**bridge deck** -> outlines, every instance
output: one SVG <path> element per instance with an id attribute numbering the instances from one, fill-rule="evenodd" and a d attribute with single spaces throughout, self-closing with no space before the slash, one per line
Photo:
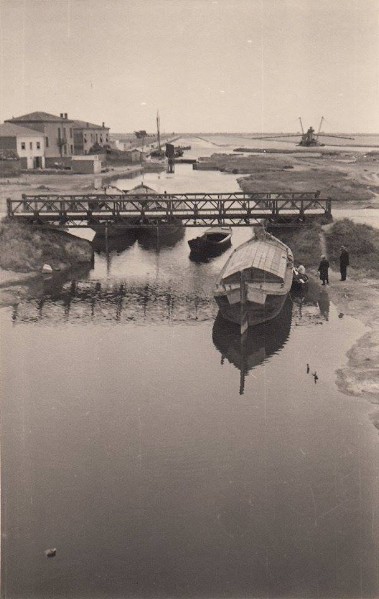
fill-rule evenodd
<path id="1" fill-rule="evenodd" d="M 74 227 L 85 227 L 97 225 L 116 224 L 127 227 L 146 226 L 156 226 L 160 224 L 180 223 L 186 226 L 209 226 L 215 224 L 221 224 L 237 226 L 245 226 L 260 220 L 267 220 L 273 223 L 288 222 L 296 222 L 300 223 L 321 215 L 331 216 L 331 199 L 321 198 L 319 192 L 295 193 L 249 193 L 238 192 L 230 193 L 138 194 L 109 195 L 105 194 L 67 195 L 23 195 L 21 200 L 7 200 L 8 217 L 21 218 L 33 224 L 47 224 Z"/>

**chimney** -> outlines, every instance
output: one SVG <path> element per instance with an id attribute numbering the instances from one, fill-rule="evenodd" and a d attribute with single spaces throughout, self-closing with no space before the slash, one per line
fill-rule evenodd
<path id="1" fill-rule="evenodd" d="M 102 128 L 105 128 L 105 122 L 102 122 Z"/>
<path id="2" fill-rule="evenodd" d="M 64 117 L 67 121 L 68 117 L 68 114 L 66 113 L 64 113 Z"/>
<path id="3" fill-rule="evenodd" d="M 86 125 L 88 129 L 89 127 L 89 123 L 87 121 Z"/>
<path id="4" fill-rule="evenodd" d="M 60 118 L 63 118 L 64 117 L 63 113 L 60 113 Z"/>

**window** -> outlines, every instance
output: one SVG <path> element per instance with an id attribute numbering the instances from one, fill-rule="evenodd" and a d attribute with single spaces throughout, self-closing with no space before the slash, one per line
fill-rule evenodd
<path id="1" fill-rule="evenodd" d="M 45 146 L 48 147 L 49 147 L 49 140 L 47 136 L 45 139 Z"/>
<path id="2" fill-rule="evenodd" d="M 72 139 L 73 135 L 73 130 L 74 129 L 70 128 L 70 136 Z"/>
<path id="3" fill-rule="evenodd" d="M 59 126 L 58 128 L 58 138 L 60 141 L 61 137 L 61 130 Z"/>
<path id="4" fill-rule="evenodd" d="M 37 141 L 36 143 L 36 147 L 37 149 L 41 149 L 41 145 L 40 142 Z"/>
<path id="5" fill-rule="evenodd" d="M 24 150 L 26 149 L 26 143 L 25 142 L 21 142 L 21 149 Z"/>
<path id="6" fill-rule="evenodd" d="M 29 142 L 29 145 L 31 151 L 33 148 L 33 142 Z"/>
<path id="7" fill-rule="evenodd" d="M 70 145 L 71 150 L 71 154 L 73 154 L 73 145 Z"/>

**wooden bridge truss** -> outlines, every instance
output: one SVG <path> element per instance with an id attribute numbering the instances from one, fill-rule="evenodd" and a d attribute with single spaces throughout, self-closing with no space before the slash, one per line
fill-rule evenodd
<path id="1" fill-rule="evenodd" d="M 321 198 L 319 192 L 253 193 L 234 192 L 228 193 L 137 194 L 109 195 L 105 194 L 65 195 L 31 195 L 23 194 L 21 200 L 7 200 L 7 209 L 9 218 L 21 218 L 32 224 L 45 224 L 70 227 L 86 227 L 115 224 L 126 228 L 140 226 L 158 226 L 162 224 L 181 224 L 189 227 L 218 225 L 245 226 L 264 220 L 272 224 L 289 223 L 303 223 L 321 215 L 331 217 L 331 198 Z"/>

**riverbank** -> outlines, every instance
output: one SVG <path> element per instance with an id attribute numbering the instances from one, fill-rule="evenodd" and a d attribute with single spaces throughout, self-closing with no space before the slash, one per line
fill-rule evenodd
<path id="1" fill-rule="evenodd" d="M 340 151 L 326 152 L 316 148 L 313 152 L 299 152 L 299 150 L 276 153 L 262 153 L 257 155 L 241 154 L 215 154 L 201 161 L 201 168 L 244 175 L 237 180 L 241 188 L 244 192 L 285 192 L 289 190 L 293 192 L 320 191 L 322 196 L 331 197 L 335 203 L 358 207 L 379 207 L 379 152 L 373 151 L 366 154 L 357 152 Z"/>
<path id="2" fill-rule="evenodd" d="M 6 271 L 11 271 L 17 273 L 40 273 L 45 264 L 52 271 L 60 272 L 83 266 L 91 266 L 95 257 L 91 243 L 62 230 L 38 226 L 31 227 L 29 224 L 4 218 L 0 224 L 0 268 Z"/>

